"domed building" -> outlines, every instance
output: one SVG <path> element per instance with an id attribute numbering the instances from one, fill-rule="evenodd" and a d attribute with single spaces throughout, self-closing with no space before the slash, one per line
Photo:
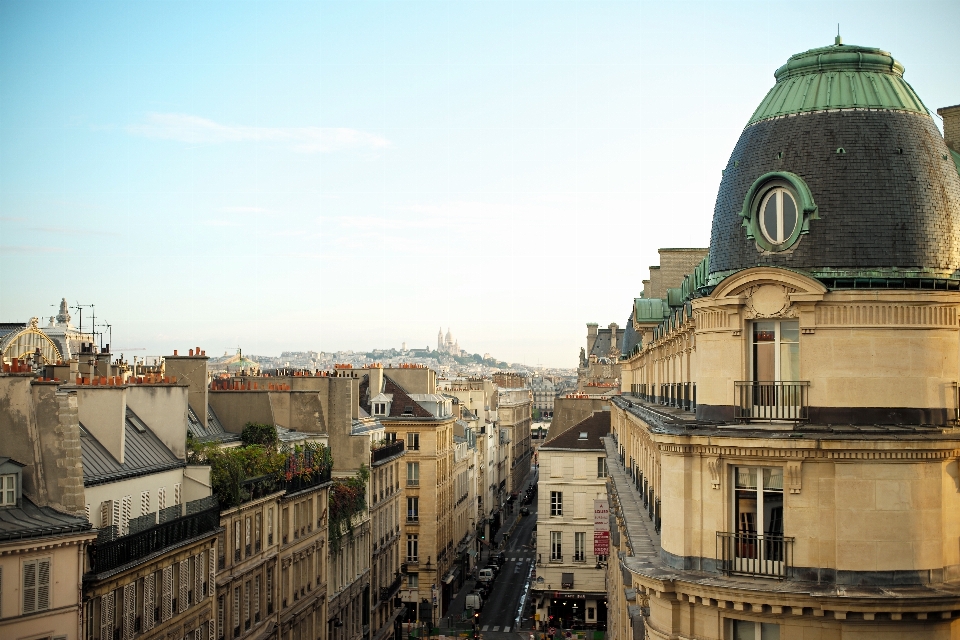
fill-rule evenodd
<path id="1" fill-rule="evenodd" d="M 885 50 L 836 44 L 793 55 L 775 74 L 776 82 L 748 121 L 725 167 L 714 210 L 709 254 L 679 288 L 666 290 L 667 318 L 655 324 L 634 313 L 639 345 L 621 359 L 622 395 L 613 400 L 608 446 L 611 546 L 608 565 L 609 635 L 618 640 L 643 632 L 650 638 L 945 638 L 960 635 L 960 173 L 960 153 L 945 142 L 925 105 L 904 78 L 904 67 Z M 944 127 L 950 137 L 960 110 L 952 107 Z"/>

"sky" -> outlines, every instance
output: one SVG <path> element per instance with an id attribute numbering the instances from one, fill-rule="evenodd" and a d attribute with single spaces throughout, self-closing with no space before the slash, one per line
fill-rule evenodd
<path id="1" fill-rule="evenodd" d="M 588 322 L 623 324 L 660 247 L 706 247 L 721 171 L 743 127 L 774 81 L 773 72 L 794 53 L 833 43 L 838 23 L 845 43 L 881 47 L 905 65 L 907 79 L 930 109 L 960 103 L 960 70 L 956 50 L 960 2 L 906 0 L 805 2 L 488 0 L 285 2 L 60 2 L 0 0 L 0 322 L 49 317 L 64 296 L 70 304 L 95 304 L 97 321 L 112 325 L 114 351 L 156 356 L 199 346 L 214 356 L 226 351 L 277 356 L 282 351 L 436 346 L 436 330 L 451 328 L 462 349 L 532 366 L 575 367 Z"/>

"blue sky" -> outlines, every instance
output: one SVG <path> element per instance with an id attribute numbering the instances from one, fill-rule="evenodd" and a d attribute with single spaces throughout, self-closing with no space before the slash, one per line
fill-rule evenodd
<path id="1" fill-rule="evenodd" d="M 555 1 L 205 2 L 1 2 L 0 7 L 0 322 L 52 315 L 60 298 L 96 306 L 98 316 L 113 324 L 114 345 L 159 354 L 200 345 L 213 355 L 240 346 L 248 353 L 434 345 L 437 328 L 450 326 L 464 349 L 524 363 L 574 367 L 588 321 L 623 323 L 660 246 L 706 246 L 720 172 L 744 124 L 773 83 L 773 72 L 793 53 L 832 43 L 838 21 L 846 43 L 884 47 L 906 66 L 906 77 L 930 109 L 960 103 L 960 72 L 956 48 L 960 2 L 567 2 Z"/>

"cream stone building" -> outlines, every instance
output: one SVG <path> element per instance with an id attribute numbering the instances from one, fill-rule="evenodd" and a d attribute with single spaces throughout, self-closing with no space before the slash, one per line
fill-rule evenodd
<path id="1" fill-rule="evenodd" d="M 506 470 L 509 475 L 507 483 L 510 492 L 517 492 L 522 489 L 530 473 L 532 450 L 531 446 L 530 429 L 532 422 L 532 392 L 527 388 L 510 388 L 498 390 L 498 423 L 502 437 L 501 442 L 506 445 Z"/>
<path id="2" fill-rule="evenodd" d="M 606 623 L 607 589 L 606 563 L 608 554 L 603 548 L 608 538 L 602 533 L 609 530 L 606 479 L 606 451 L 603 440 L 610 432 L 610 411 L 601 411 L 582 421 L 558 436 L 546 441 L 540 448 L 541 471 L 538 484 L 537 535 L 537 577 L 532 590 L 540 630 L 550 627 L 569 628 L 573 626 L 599 629 Z M 604 526 L 597 529 L 595 515 L 599 511 Z"/>
<path id="3" fill-rule="evenodd" d="M 837 44 L 797 54 L 776 72 L 776 83 L 746 125 L 726 167 L 717 198 L 709 256 L 662 298 L 669 315 L 657 324 L 637 327 L 642 342 L 621 361 L 623 395 L 613 400 L 611 437 L 607 439 L 612 514 L 609 637 L 735 639 L 948 638 L 960 636 L 960 502 L 958 404 L 960 369 L 960 174 L 928 111 L 903 78 L 903 66 L 883 50 Z"/>

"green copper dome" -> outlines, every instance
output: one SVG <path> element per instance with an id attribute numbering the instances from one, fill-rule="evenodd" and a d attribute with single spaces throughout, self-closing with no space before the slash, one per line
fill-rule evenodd
<path id="1" fill-rule="evenodd" d="M 875 48 L 836 44 L 793 55 L 787 62 L 775 72 L 776 83 L 753 114 L 748 124 L 780 116 L 809 112 L 852 108 L 897 110 L 927 114 L 927 109 L 909 84 L 903 79 L 904 67 L 887 52 Z"/>

